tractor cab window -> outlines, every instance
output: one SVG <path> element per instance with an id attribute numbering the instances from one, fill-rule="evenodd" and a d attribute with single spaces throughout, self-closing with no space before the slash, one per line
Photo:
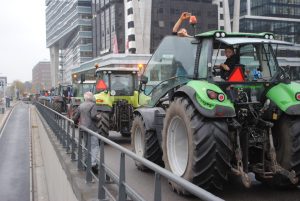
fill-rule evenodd
<path id="1" fill-rule="evenodd" d="M 248 43 L 234 44 L 230 44 L 234 49 L 235 54 L 238 59 L 238 63 L 231 68 L 237 68 L 237 67 L 241 68 L 245 81 L 267 81 L 271 79 L 275 74 L 277 70 L 278 65 L 277 65 L 273 50 L 271 44 L 266 44 L 262 43 Z M 220 72 L 224 70 L 221 65 L 225 62 L 227 58 L 225 55 L 225 49 L 228 44 L 220 43 L 216 43 L 214 46 L 213 55 L 212 60 L 213 58 L 213 63 L 214 69 L 213 73 L 214 77 L 214 81 L 226 81 L 228 80 L 220 76 Z M 230 71 L 227 77 L 230 77 Z"/>
<path id="2" fill-rule="evenodd" d="M 134 91 L 134 79 L 133 74 L 125 74 L 119 73 L 121 74 L 115 74 L 115 73 L 110 75 L 110 80 L 111 84 L 110 85 L 110 89 L 115 91 L 116 93 L 116 95 L 132 95 Z"/>
<path id="3" fill-rule="evenodd" d="M 79 87 L 79 94 L 83 95 L 85 93 L 90 91 L 90 92 L 94 93 L 95 88 L 95 84 L 93 83 L 82 83 L 84 84 L 80 84 Z"/>
<path id="4" fill-rule="evenodd" d="M 197 44 L 193 44 L 194 38 L 171 36 L 169 36 L 164 38 L 159 47 L 154 54 L 145 69 L 144 76 L 148 77 L 148 81 L 145 86 L 144 95 L 151 96 L 154 102 L 169 91 L 171 89 L 187 81 L 187 78 L 193 76 L 195 63 Z"/>

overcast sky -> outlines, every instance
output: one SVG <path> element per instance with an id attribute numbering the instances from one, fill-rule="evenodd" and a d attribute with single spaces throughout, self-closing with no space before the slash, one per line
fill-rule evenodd
<path id="1" fill-rule="evenodd" d="M 9 0 L 2 4 L 1 3 L 0 12 L 0 55 L 0 76 L 7 76 L 9 84 L 15 80 L 26 81 L 31 81 L 32 77 L 32 68 L 40 61 L 49 61 L 50 54 L 48 49 L 46 48 L 45 13 L 45 0 Z"/>

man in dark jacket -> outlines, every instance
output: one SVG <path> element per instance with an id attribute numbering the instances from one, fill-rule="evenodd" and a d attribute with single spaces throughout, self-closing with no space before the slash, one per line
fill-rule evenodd
<path id="1" fill-rule="evenodd" d="M 239 64 L 239 57 L 235 54 L 234 49 L 232 46 L 229 46 L 225 48 L 225 55 L 227 58 L 225 62 L 226 63 L 220 64 L 221 72 L 221 76 L 224 80 L 228 80 L 228 79 L 230 75 L 234 69 L 236 64 Z"/>
<path id="2" fill-rule="evenodd" d="M 88 128 L 93 131 L 97 132 L 96 120 L 98 120 L 97 113 L 97 111 L 95 105 L 93 94 L 92 92 L 86 92 L 84 95 L 84 102 L 80 104 L 77 111 L 73 117 L 73 121 L 76 122 L 80 119 L 80 125 Z M 91 138 L 91 151 L 92 171 L 97 174 L 97 169 L 98 169 L 97 165 L 96 156 L 98 152 L 99 154 L 99 146 L 97 137 L 96 137 L 92 135 Z M 87 135 L 83 135 L 85 145 L 87 145 Z"/>

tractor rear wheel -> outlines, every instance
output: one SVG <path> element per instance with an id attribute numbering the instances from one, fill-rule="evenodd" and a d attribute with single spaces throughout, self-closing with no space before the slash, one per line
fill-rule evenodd
<path id="1" fill-rule="evenodd" d="M 162 166 L 163 164 L 162 157 L 162 153 L 158 140 L 156 133 L 153 131 L 147 131 L 145 127 L 145 124 L 143 119 L 140 115 L 136 115 L 134 119 L 132 125 L 131 134 L 132 132 L 131 143 L 131 144 L 133 148 L 133 152 L 140 156 L 157 164 Z M 135 163 L 138 169 L 143 171 L 148 170 L 148 168 L 142 164 L 136 161 Z"/>
<path id="2" fill-rule="evenodd" d="M 99 129 L 99 134 L 105 137 L 108 137 L 109 135 L 109 113 L 105 112 L 100 112 L 100 116 L 101 116 L 99 121 L 97 125 Z"/>
<path id="3" fill-rule="evenodd" d="M 273 131 L 274 141 L 275 151 L 276 149 L 277 162 L 284 168 L 290 171 L 294 170 L 298 179 L 298 185 L 299 184 L 300 177 L 300 117 L 295 117 L 284 115 L 286 116 L 282 116 L 278 123 L 274 125 Z M 297 184 L 292 185 L 290 181 L 286 178 L 275 179 L 273 184 L 277 186 L 285 187 L 292 186 L 296 186 Z"/>
<path id="4" fill-rule="evenodd" d="M 227 180 L 228 174 L 230 171 L 230 161 L 232 154 L 232 150 L 228 132 L 228 125 L 223 119 L 209 119 L 202 116 L 196 109 L 192 102 L 187 98 L 178 98 L 171 103 L 166 113 L 164 124 L 162 139 L 163 158 L 166 168 L 175 174 L 205 189 L 213 190 L 223 188 L 223 183 Z M 189 194 L 185 189 L 170 180 L 173 190 L 180 194 Z"/>
<path id="5" fill-rule="evenodd" d="M 62 107 L 62 103 L 60 102 L 53 102 L 52 107 L 54 108 L 52 109 L 58 112 L 58 113 L 62 113 L 63 108 Z"/>

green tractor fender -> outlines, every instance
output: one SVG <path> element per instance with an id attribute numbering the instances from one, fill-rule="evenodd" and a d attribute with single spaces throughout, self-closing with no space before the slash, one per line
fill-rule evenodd
<path id="1" fill-rule="evenodd" d="M 200 81 L 194 80 L 196 81 L 191 81 L 177 90 L 174 94 L 174 97 L 178 97 L 187 96 L 193 103 L 195 107 L 199 112 L 202 115 L 209 118 L 215 118 L 234 117 L 236 116 L 234 107 L 230 100 L 228 99 L 227 98 L 226 94 L 217 86 L 213 84 L 206 81 Z M 213 99 L 211 99 L 208 95 L 207 91 L 209 91 L 210 90 L 218 94 L 223 94 L 225 98 L 221 101 L 217 99 L 219 98 Z"/>
<path id="2" fill-rule="evenodd" d="M 266 96 L 273 102 L 284 112 L 289 115 L 300 115 L 300 102 L 299 98 L 300 90 L 300 84 L 295 82 L 290 82 L 292 83 L 288 84 L 281 83 L 273 87 L 267 92 Z M 297 98 L 298 95 L 298 100 Z"/>
<path id="3" fill-rule="evenodd" d="M 161 124 L 163 123 L 163 119 L 165 115 L 165 113 L 164 109 L 159 107 L 147 108 L 142 107 L 140 108 L 139 108 L 134 111 L 134 115 L 139 115 L 142 117 L 145 124 L 146 131 L 151 130 L 155 131 L 157 128 L 157 124 Z M 159 116 L 162 118 L 157 118 Z"/>

